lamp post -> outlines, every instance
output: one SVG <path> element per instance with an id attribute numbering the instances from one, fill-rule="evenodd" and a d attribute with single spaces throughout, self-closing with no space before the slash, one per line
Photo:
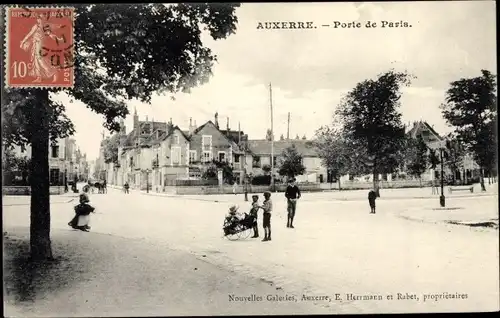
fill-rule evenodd
<path id="1" fill-rule="evenodd" d="M 443 146 L 441 146 L 440 149 L 440 153 L 441 171 L 441 190 L 440 201 L 440 205 L 441 207 L 445 207 L 445 203 L 444 188 L 444 171 L 443 152 Z"/>
<path id="2" fill-rule="evenodd" d="M 146 169 L 146 190 L 148 194 L 149 192 L 149 177 L 150 169 L 148 169 L 150 168 Z"/>

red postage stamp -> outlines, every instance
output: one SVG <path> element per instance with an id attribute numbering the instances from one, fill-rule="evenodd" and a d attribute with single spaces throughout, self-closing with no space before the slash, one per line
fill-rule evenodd
<path id="1" fill-rule="evenodd" d="M 74 83 L 74 8 L 7 8 L 6 13 L 7 17 L 6 38 L 6 84 L 8 88 L 60 88 L 73 87 Z"/>

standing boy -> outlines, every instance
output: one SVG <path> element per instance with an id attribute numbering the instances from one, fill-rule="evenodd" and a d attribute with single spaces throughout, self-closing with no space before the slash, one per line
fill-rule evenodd
<path id="1" fill-rule="evenodd" d="M 295 183 L 295 178 L 292 178 L 289 182 L 285 192 L 285 196 L 287 199 L 287 207 L 288 213 L 287 228 L 294 228 L 293 223 L 294 216 L 295 216 L 297 201 L 301 196 L 301 194 L 300 190 L 296 184 Z"/>
<path id="2" fill-rule="evenodd" d="M 263 226 L 265 234 L 265 238 L 261 241 L 271 241 L 271 220 L 272 206 L 272 202 L 270 198 L 271 194 L 270 192 L 266 191 L 264 194 L 265 201 L 264 199 L 263 204 L 261 207 L 263 210 Z"/>
<path id="3" fill-rule="evenodd" d="M 258 228 L 258 222 L 257 224 L 258 218 L 258 211 L 260 207 L 258 201 L 259 198 L 258 195 L 253 195 L 252 198 L 252 207 L 250 211 L 250 214 L 253 218 L 253 226 L 254 236 L 253 234 L 252 238 L 257 238 L 259 237 Z"/>
<path id="4" fill-rule="evenodd" d="M 375 214 L 375 207 L 376 193 L 373 189 L 369 191 L 368 198 L 369 203 L 371 210 L 370 214 Z"/>

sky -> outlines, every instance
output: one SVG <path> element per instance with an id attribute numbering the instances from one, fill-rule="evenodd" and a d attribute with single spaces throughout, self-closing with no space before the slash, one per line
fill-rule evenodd
<path id="1" fill-rule="evenodd" d="M 336 3 L 244 3 L 237 10 L 238 24 L 236 33 L 223 40 L 214 41 L 208 36 L 203 37 L 204 44 L 212 49 L 219 59 L 209 83 L 193 89 L 190 94 L 177 94 L 175 102 L 167 96 L 154 96 L 150 105 L 133 100 L 128 104 L 130 113 L 125 121 L 128 133 L 132 128 L 132 115 L 135 108 L 141 120 L 168 121 L 171 117 L 174 123 L 184 129 L 188 128 L 190 118 L 199 125 L 214 119 L 214 113 L 218 112 L 220 125 L 225 128 L 228 117 L 231 130 L 240 128 L 252 139 L 264 139 L 270 124 L 270 96 L 269 83 L 272 83 L 272 98 L 275 136 L 286 135 L 288 111 L 290 114 L 290 137 L 304 136 L 311 138 L 319 127 L 331 124 L 333 114 L 341 98 L 358 83 L 366 79 L 376 79 L 377 75 L 392 68 L 398 71 L 407 71 L 416 77 L 410 87 L 402 88 L 401 109 L 404 123 L 423 119 L 433 126 L 438 133 L 446 133 L 451 131 L 442 117 L 439 106 L 444 100 L 446 90 L 451 82 L 460 78 L 479 76 L 481 69 L 496 71 L 496 25 L 494 1 L 462 1 L 444 2 L 430 1 L 426 2 Z M 81 150 L 87 153 L 89 160 L 98 157 L 103 117 L 94 113 L 77 101 L 70 103 L 67 96 L 59 95 L 54 98 L 67 104 L 67 112 L 77 131 L 74 136 Z M 293 21 L 313 22 L 314 29 L 257 29 L 258 22 Z M 381 21 L 406 22 L 412 27 L 380 28 Z M 362 28 L 333 28 L 333 21 L 361 23 Z M 377 22 L 378 28 L 364 28 L 368 21 Z"/>

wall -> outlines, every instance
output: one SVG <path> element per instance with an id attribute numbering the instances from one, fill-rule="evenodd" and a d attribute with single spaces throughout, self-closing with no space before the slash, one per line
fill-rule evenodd
<path id="1" fill-rule="evenodd" d="M 30 195 L 31 193 L 31 187 L 27 186 L 3 186 L 2 189 L 2 194 L 5 195 Z M 49 190 L 51 195 L 56 195 L 63 194 L 64 192 L 64 186 L 51 186 Z"/>
<path id="2" fill-rule="evenodd" d="M 207 123 L 201 130 L 191 137 L 190 150 L 196 150 L 197 154 L 197 161 L 203 161 L 202 136 L 204 135 L 208 135 L 212 136 L 212 146 L 211 151 L 212 159 L 218 159 L 218 152 L 221 151 L 225 152 L 227 161 L 229 161 L 230 147 L 230 143 L 226 137 L 213 125 L 211 123 Z"/>

